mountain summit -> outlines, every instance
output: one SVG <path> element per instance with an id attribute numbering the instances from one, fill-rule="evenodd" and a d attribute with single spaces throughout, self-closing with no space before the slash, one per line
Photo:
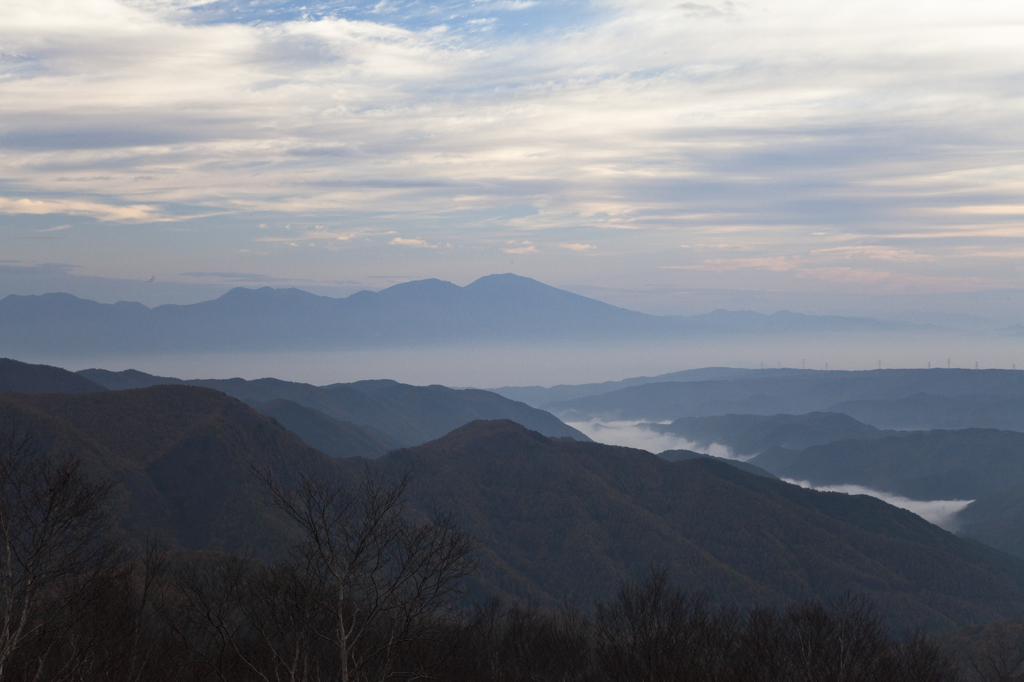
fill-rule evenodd
<path id="1" fill-rule="evenodd" d="M 866 319 L 719 311 L 699 316 L 655 316 L 624 309 L 511 274 L 485 276 L 464 287 L 435 279 L 407 282 L 376 292 L 362 291 L 345 298 L 323 297 L 296 289 L 233 289 L 215 300 L 188 305 L 164 305 L 150 309 L 138 303 L 101 304 L 65 294 L 6 297 L 0 301 L 0 354 L 14 355 L 48 353 L 70 356 L 94 354 L 211 351 L 264 351 L 386 347 L 493 342 L 607 341 L 670 338 L 685 334 L 881 330 L 895 325 Z"/>

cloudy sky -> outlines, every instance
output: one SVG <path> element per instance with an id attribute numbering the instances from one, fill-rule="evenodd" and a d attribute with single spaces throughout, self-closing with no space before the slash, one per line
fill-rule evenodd
<path id="1" fill-rule="evenodd" d="M 688 2 L 652 0 L 348 0 L 4 0 L 0 10 L 0 295 L 60 289 L 141 300 L 201 298 L 231 285 L 297 286 L 339 294 L 432 276 L 464 284 L 484 274 L 510 271 L 617 303 L 657 312 L 701 312 L 700 307 L 753 307 L 750 291 L 772 293 L 758 305 L 813 310 L 812 302 L 1024 289 L 1024 5 L 1010 0 L 772 0 Z"/>

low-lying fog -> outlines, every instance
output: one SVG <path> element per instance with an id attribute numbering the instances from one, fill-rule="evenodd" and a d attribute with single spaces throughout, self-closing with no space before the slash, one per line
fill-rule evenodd
<path id="1" fill-rule="evenodd" d="M 659 454 L 667 450 L 685 449 L 727 459 L 745 460 L 750 458 L 734 456 L 728 447 L 714 442 L 707 447 L 700 447 L 695 443 L 674 435 L 657 433 L 645 427 L 643 422 L 628 421 L 614 422 L 604 422 L 597 420 L 582 422 L 566 422 L 571 426 L 579 430 L 595 441 L 606 444 L 636 448 Z"/>
<path id="2" fill-rule="evenodd" d="M 787 482 L 806 488 L 828 492 L 839 492 L 854 495 L 866 495 L 874 497 L 894 506 L 913 512 L 926 520 L 947 530 L 956 531 L 955 515 L 971 504 L 974 500 L 935 500 L 919 501 L 888 493 L 879 491 L 856 485 L 845 485 L 815 486 L 806 481 L 783 479 Z"/>
<path id="3" fill-rule="evenodd" d="M 671 435 L 658 433 L 644 427 L 642 422 L 604 422 L 594 420 L 585 422 L 568 422 L 572 426 L 581 431 L 596 442 L 636 448 L 659 454 L 667 450 L 684 449 L 727 459 L 747 460 L 751 457 L 736 457 L 727 446 L 715 443 L 703 448 L 683 438 Z M 806 481 L 782 479 L 789 483 L 821 491 L 872 496 L 894 506 L 907 510 L 942 528 L 952 531 L 956 530 L 956 515 L 974 500 L 914 500 L 901 496 L 856 485 L 815 486 Z"/>
<path id="4" fill-rule="evenodd" d="M 135 369 L 153 374 L 183 378 L 276 378 L 324 385 L 332 383 L 387 378 L 418 385 L 441 384 L 453 387 L 545 386 L 599 382 L 713 366 L 751 368 L 780 366 L 794 368 L 855 370 L 874 369 L 881 362 L 884 368 L 921 368 L 946 365 L 948 357 L 953 367 L 1005 368 L 1024 367 L 1020 338 L 932 332 L 909 334 L 870 333 L 781 335 L 696 335 L 669 342 L 607 344 L 457 345 L 384 349 L 224 353 L 205 353 L 58 357 L 43 353 L 13 358 L 25 362 L 51 364 L 74 370 L 95 367 L 112 370 Z"/>

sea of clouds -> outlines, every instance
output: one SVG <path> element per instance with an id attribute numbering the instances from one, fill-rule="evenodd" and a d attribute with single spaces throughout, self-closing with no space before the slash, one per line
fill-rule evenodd
<path id="1" fill-rule="evenodd" d="M 751 458 L 735 456 L 726 445 L 713 443 L 704 448 L 691 441 L 671 434 L 660 433 L 649 428 L 645 422 L 627 421 L 603 422 L 599 420 L 577 422 L 567 422 L 573 427 L 581 431 L 593 440 L 604 444 L 636 448 L 659 454 L 667 450 L 685 449 L 717 457 L 744 461 Z M 819 491 L 871 496 L 897 507 L 909 511 L 938 526 L 951 531 L 957 530 L 956 515 L 974 501 L 972 500 L 917 500 L 853 484 L 835 485 L 813 485 L 808 481 L 781 479 L 788 483 Z"/>
<path id="2" fill-rule="evenodd" d="M 971 504 L 974 500 L 915 500 L 901 496 L 856 485 L 838 485 L 816 486 L 807 481 L 800 481 L 789 479 L 782 479 L 787 482 L 819 491 L 844 493 L 854 495 L 866 495 L 874 497 L 894 506 L 910 511 L 920 516 L 926 520 L 947 530 L 953 531 L 957 530 L 956 514 Z"/>
<path id="3" fill-rule="evenodd" d="M 649 428 L 646 422 L 628 421 L 619 421 L 603 422 L 598 419 L 582 422 L 566 422 L 571 426 L 582 432 L 595 441 L 606 444 L 642 449 L 657 454 L 670 450 L 683 449 L 728 459 L 744 460 L 750 458 L 735 456 L 728 447 L 714 442 L 706 448 L 684 438 L 670 434 L 663 434 Z"/>

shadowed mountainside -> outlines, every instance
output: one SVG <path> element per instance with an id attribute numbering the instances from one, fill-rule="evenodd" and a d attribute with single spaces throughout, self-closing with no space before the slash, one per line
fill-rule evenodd
<path id="1" fill-rule="evenodd" d="M 464 525 L 482 544 L 481 586 L 549 603 L 571 594 L 584 603 L 611 595 L 622 575 L 640 575 L 651 563 L 667 567 L 678 583 L 707 591 L 722 601 L 778 603 L 814 597 L 829 599 L 847 590 L 869 593 L 884 605 L 891 622 L 942 629 L 964 621 L 980 622 L 1024 608 L 1024 565 L 1017 559 L 943 531 L 917 516 L 869 497 L 815 492 L 756 475 L 705 457 L 672 463 L 640 450 L 547 438 L 506 421 L 473 423 L 429 444 L 390 453 L 375 464 L 390 472 L 412 471 L 416 506 L 424 507 L 439 499 L 453 501 Z"/>
<path id="2" fill-rule="evenodd" d="M 199 387 L 167 385 L 141 389 L 73 395 L 0 394 L 0 416 L 32 428 L 47 450 L 75 449 L 93 474 L 116 480 L 111 508 L 123 528 L 138 540 L 156 532 L 177 547 L 279 556 L 295 536 L 295 527 L 269 506 L 251 467 L 269 467 L 286 483 L 303 473 L 350 484 L 367 467 L 389 476 L 412 475 L 411 510 L 425 514 L 438 505 L 455 509 L 461 524 L 479 540 L 481 565 L 470 587 L 475 597 L 490 592 L 551 604 L 572 595 L 584 606 L 613 595 L 623 577 L 638 578 L 652 565 L 667 567 L 674 580 L 727 602 L 777 604 L 814 597 L 831 598 L 849 590 L 875 596 L 893 626 L 921 626 L 937 629 L 1013 616 L 1024 609 L 1024 562 L 942 531 L 914 515 L 868 497 L 819 493 L 741 471 L 732 465 L 703 458 L 672 463 L 643 451 L 544 436 L 508 421 L 476 421 L 425 445 L 394 451 L 375 461 L 331 458 L 306 445 L 279 424 L 224 394 Z"/>
<path id="3" fill-rule="evenodd" d="M 29 364 L 6 358 L 0 358 L 0 391 L 9 391 L 23 393 L 67 393 L 71 394 L 95 392 L 106 390 L 104 387 L 85 377 L 60 368 L 46 365 Z"/>
<path id="4" fill-rule="evenodd" d="M 268 557 L 281 553 L 296 538 L 294 526 L 279 513 L 266 505 L 262 489 L 252 476 L 252 466 L 268 467 L 284 481 L 294 481 L 300 473 L 330 477 L 354 475 L 352 469 L 304 444 L 297 436 L 238 401 L 214 390 L 182 386 L 161 386 L 144 389 L 72 395 L 62 394 L 32 395 L 0 392 L 0 423 L 30 430 L 44 451 L 73 451 L 83 460 L 92 476 L 118 481 L 112 493 L 111 508 L 120 526 L 139 542 L 153 533 L 174 547 L 213 550 Z"/>
<path id="5" fill-rule="evenodd" d="M 335 384 L 321 387 L 269 378 L 250 381 L 241 379 L 184 381 L 153 376 L 148 385 L 180 383 L 219 390 L 262 410 L 260 405 L 280 400 L 286 400 L 317 411 L 331 419 L 356 425 L 378 432 L 395 443 L 407 446 L 427 442 L 473 420 L 508 418 L 547 435 L 589 440 L 584 434 L 565 424 L 549 413 L 486 391 L 474 389 L 457 390 L 441 386 L 413 386 L 388 380 L 363 381 L 347 384 Z M 104 386 L 142 385 L 149 375 L 133 371 L 129 374 L 89 368 L 78 373 Z M 330 425 L 326 420 L 290 419 L 289 427 L 304 438 L 322 441 Z M 339 433 L 332 437 L 344 439 L 346 435 Z"/>
<path id="6" fill-rule="evenodd" d="M 935 499 L 976 499 L 1024 483 L 1024 433 L 984 429 L 947 430 L 908 432 L 871 440 L 844 440 L 796 451 L 779 448 L 768 450 L 749 461 L 783 478 L 803 480 L 816 485 L 855 484 L 920 500 Z"/>
<path id="7" fill-rule="evenodd" d="M 402 447 L 402 444 L 383 433 L 369 427 L 362 427 L 354 423 L 337 420 L 319 411 L 288 400 L 279 399 L 253 405 L 254 409 L 264 415 L 272 417 L 285 427 L 300 436 L 305 443 L 333 457 L 361 457 L 369 459 L 375 459 L 394 449 Z"/>
<path id="8" fill-rule="evenodd" d="M 806 481 L 816 485 L 854 484 L 918 500 L 953 499 L 975 500 L 953 518 L 959 533 L 1024 558 L 1024 433 L 986 429 L 964 429 L 901 433 L 871 440 L 845 440 L 798 450 L 774 446 L 749 461 L 783 478 Z"/>
<path id="9" fill-rule="evenodd" d="M 669 424 L 646 424 L 646 428 L 659 433 L 676 435 L 694 443 L 697 447 L 706 448 L 715 443 L 727 446 L 733 454 L 740 456 L 752 456 L 774 446 L 796 449 L 847 439 L 872 439 L 884 436 L 885 432 L 860 422 L 845 414 L 814 412 L 804 415 L 793 415 L 781 414 L 771 416 L 730 414 L 711 417 L 683 417 Z"/>
<path id="10" fill-rule="evenodd" d="M 705 458 L 730 465 L 749 473 L 770 478 L 777 478 L 775 475 L 751 463 L 734 459 L 727 459 L 683 449 L 677 449 L 675 450 L 666 450 L 657 454 L 657 456 L 668 461 L 675 462 L 701 458 Z"/>
<path id="11" fill-rule="evenodd" d="M 1013 485 L 997 492 L 978 499 L 956 515 L 960 533 L 1017 556 L 1024 558 L 1024 481 L 1016 480 Z"/>

